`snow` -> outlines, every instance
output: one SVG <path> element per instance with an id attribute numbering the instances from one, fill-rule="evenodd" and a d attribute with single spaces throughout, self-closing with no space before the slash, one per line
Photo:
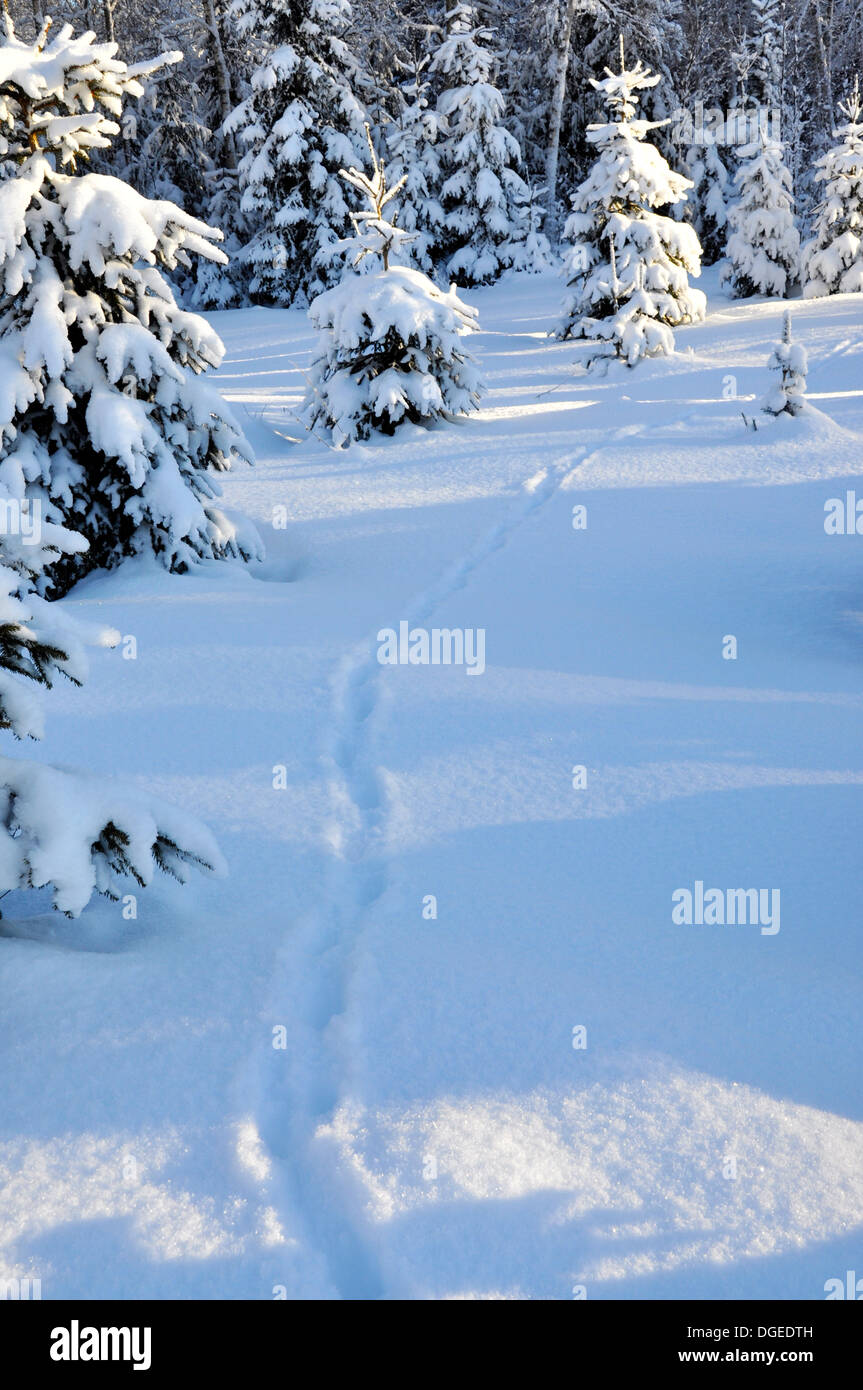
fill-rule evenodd
<path id="1" fill-rule="evenodd" d="M 181 246 L 214 261 L 225 261 L 224 254 L 210 242 L 221 239 L 221 234 L 168 201 L 143 197 L 122 180 L 109 175 L 87 174 L 64 180 L 54 179 L 69 236 L 69 258 L 73 271 L 87 265 L 96 276 L 104 274 L 107 256 L 139 258 L 154 265 L 158 255 L 169 265 L 174 265 L 176 249 Z"/>
<path id="2" fill-rule="evenodd" d="M 49 42 L 36 51 L 30 42 L 22 41 L 6 32 L 0 55 L 0 86 L 7 88 L 17 87 L 35 101 L 63 93 L 72 109 L 77 110 L 84 106 L 89 95 L 85 85 L 89 79 L 106 76 L 106 94 L 118 95 L 129 88 L 124 79 L 127 72 L 126 64 L 114 59 L 115 46 L 96 42 L 92 32 L 75 37 L 70 25 L 64 25 L 51 35 Z M 81 86 L 69 101 L 68 74 L 72 70 Z M 180 55 L 171 55 L 175 60 Z"/>
<path id="3" fill-rule="evenodd" d="M 213 836 L 192 817 L 151 798 L 142 801 L 136 790 L 130 793 L 102 779 L 19 760 L 0 758 L 0 793 L 3 803 L 3 821 L 16 827 L 16 837 L 4 836 L 0 884 L 4 893 L 24 885 L 40 888 L 50 885 L 56 910 L 77 917 L 97 890 L 118 900 L 122 895 L 123 875 L 116 874 L 107 854 L 93 852 L 108 825 L 121 827 L 128 889 L 135 878 L 142 888 L 150 884 L 159 862 L 183 883 L 187 881 L 185 862 L 194 862 L 209 872 L 224 873 L 225 865 Z"/>
<path id="4" fill-rule="evenodd" d="M 71 923 L 35 895 L 8 894 L 0 927 L 0 1277 L 42 1277 L 43 1296 L 500 1298 L 719 1297 L 822 1298 L 825 1281 L 859 1265 L 863 1191 L 860 1031 L 859 807 L 863 775 L 860 677 L 863 564 L 857 538 L 825 535 L 824 503 L 861 486 L 861 295 L 795 302 L 793 337 L 808 353 L 807 411 L 745 428 L 769 384 L 768 356 L 782 336 L 783 300 L 729 301 L 709 270 L 706 322 L 677 330 L 675 354 L 596 377 L 573 372 L 576 347 L 548 339 L 561 292 L 555 274 L 516 276 L 472 294 L 482 330 L 470 340 L 488 389 L 479 411 L 459 424 L 331 450 L 296 424 L 315 336 L 301 311 L 250 309 L 211 316 L 228 351 L 216 378 L 258 454 L 258 468 L 227 475 L 224 500 L 267 534 L 268 560 L 248 568 L 211 561 L 180 577 L 145 555 L 79 585 L 62 609 L 137 638 L 137 656 L 94 650 L 87 685 L 55 691 L 39 759 L 89 767 L 207 821 L 229 864 L 227 879 L 153 880 L 132 916 L 102 899 Z M 674 925 L 670 895 L 696 883 L 782 890 L 781 930 Z M 459 666 L 381 665 L 375 635 L 399 624 L 486 630 L 486 672 L 470 680 Z M 738 637 L 738 660 L 721 658 L 727 633 Z"/>
<path id="5" fill-rule="evenodd" d="M 120 116 L 124 96 L 142 97 L 144 89 L 139 80 L 183 59 L 177 50 L 128 66 L 116 57 L 116 43 L 100 43 L 92 31 L 75 36 L 70 25 L 48 26 L 34 43 L 16 38 L 9 11 L 4 9 L 2 43 L 0 47 L 0 157 L 26 157 L 35 145 L 55 151 L 61 164 L 74 166 L 78 155 L 88 156 L 89 150 L 107 148 L 120 126 L 96 108 L 96 103 L 113 116 Z M 29 111 L 23 121 L 19 93 L 28 97 Z"/>
<path id="6" fill-rule="evenodd" d="M 36 156 L 27 161 L 17 178 L 7 179 L 0 185 L 0 262 L 11 262 L 26 233 L 26 213 L 33 196 L 37 193 L 45 173 L 46 162 Z"/>

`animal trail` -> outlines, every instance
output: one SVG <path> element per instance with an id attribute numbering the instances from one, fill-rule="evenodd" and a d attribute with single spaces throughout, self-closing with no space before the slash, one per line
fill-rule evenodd
<path id="1" fill-rule="evenodd" d="M 331 679 L 331 722 L 324 759 L 329 777 L 331 801 L 329 841 L 332 855 L 316 916 L 297 932 L 286 950 L 284 967 L 274 985 L 274 1011 L 284 1013 L 284 999 L 295 997 L 291 1062 L 286 1077 L 267 1060 L 260 1076 L 259 1128 L 272 1153 L 283 1161 L 286 1182 L 300 1206 L 312 1240 L 326 1260 L 332 1281 L 344 1298 L 378 1298 L 384 1295 L 383 1279 L 350 1198 L 349 1181 L 343 1174 L 328 1173 L 331 1156 L 318 1133 L 343 1100 L 351 1043 L 345 1024 L 356 957 L 366 922 L 391 887 L 391 869 L 381 849 L 387 803 L 378 764 L 382 672 L 374 642 L 368 640 L 340 661 Z M 505 546 L 512 534 L 546 504 L 589 454 L 585 449 L 567 452 L 526 482 L 507 516 L 492 527 L 407 606 L 407 621 L 423 623 L 452 594 L 464 588 L 484 561 Z M 300 980 L 303 994 L 295 998 Z"/>

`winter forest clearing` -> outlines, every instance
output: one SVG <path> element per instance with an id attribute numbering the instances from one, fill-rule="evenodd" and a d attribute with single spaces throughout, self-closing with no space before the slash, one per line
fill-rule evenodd
<path id="1" fill-rule="evenodd" d="M 822 1299 L 860 1263 L 863 1194 L 860 1003 L 859 810 L 863 784 L 863 135 L 851 44 L 829 72 L 844 106 L 828 130 L 751 135 L 700 193 L 717 145 L 661 146 L 656 50 L 629 57 L 630 34 L 597 32 L 587 136 L 568 85 L 585 49 L 567 28 L 552 199 L 527 177 L 539 135 L 524 115 L 505 125 L 506 58 L 483 25 L 525 37 L 504 3 L 414 19 L 430 48 L 427 93 L 388 121 L 358 85 L 323 182 L 281 187 L 287 161 L 261 149 L 278 123 L 263 98 L 294 81 L 310 28 L 255 34 L 249 75 L 217 129 L 237 139 L 239 160 L 206 167 L 210 203 L 157 182 L 135 142 L 173 88 L 149 50 L 137 69 L 80 23 L 39 33 L 28 7 L 0 44 L 0 686 L 4 827 L 0 850 L 0 1279 L 8 1290 L 38 1281 L 44 1299 Z M 775 0 L 735 9 L 740 111 L 792 111 L 793 61 L 774 73 Z M 287 27 L 299 12 L 344 32 L 342 0 L 268 7 Z M 312 128 L 282 91 L 279 138 L 299 142 Z M 350 67 L 340 39 L 320 60 L 325 76 Z M 230 11 L 240 39 L 259 12 L 241 0 Z M 124 143 L 116 123 L 137 100 L 144 115 Z M 455 129 L 478 166 L 453 173 Z M 793 164 L 804 148 L 817 160 L 810 184 Z"/>

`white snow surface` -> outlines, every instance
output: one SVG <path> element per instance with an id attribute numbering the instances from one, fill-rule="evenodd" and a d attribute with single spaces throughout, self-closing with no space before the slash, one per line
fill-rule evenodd
<path id="1" fill-rule="evenodd" d="M 215 381 L 242 419 L 260 462 L 226 479 L 226 504 L 256 521 L 268 540 L 268 560 L 250 568 L 212 562 L 181 578 L 142 558 L 81 584 L 64 608 L 137 639 L 137 658 L 96 650 L 85 688 L 57 690 L 38 759 L 109 773 L 208 822 L 229 862 L 226 880 L 155 881 L 130 909 L 99 899 L 75 922 L 51 913 L 42 893 L 6 895 L 0 927 L 0 1278 L 41 1277 L 43 1297 L 524 1299 L 723 1297 L 823 1298 L 825 1281 L 862 1266 L 860 803 L 863 795 L 863 539 L 824 534 L 824 502 L 863 486 L 863 294 L 795 303 L 794 336 L 808 352 L 807 412 L 745 428 L 769 384 L 768 353 L 781 336 L 783 301 L 728 301 L 709 271 L 707 321 L 677 332 L 675 355 L 596 378 L 574 373 L 575 347 L 547 339 L 563 290 L 555 275 L 517 276 L 472 294 L 483 330 L 471 340 L 489 391 L 469 420 L 334 452 L 296 424 L 315 333 L 300 311 L 254 309 L 212 315 L 228 353 Z M 781 890 L 781 930 L 672 923 L 672 892 L 704 885 Z M 486 669 L 378 664 L 377 632 L 411 626 L 486 629 Z M 721 657 L 729 633 L 739 641 L 736 661 Z"/>

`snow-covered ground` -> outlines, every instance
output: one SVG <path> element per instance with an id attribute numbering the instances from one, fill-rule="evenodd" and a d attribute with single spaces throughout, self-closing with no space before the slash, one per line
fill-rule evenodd
<path id="1" fill-rule="evenodd" d="M 137 638 L 137 657 L 98 652 L 87 687 L 56 696 L 38 757 L 127 777 L 208 820 L 231 866 L 226 881 L 159 882 L 130 909 L 100 900 L 74 923 L 10 895 L 0 930 L 0 1277 L 41 1277 L 43 1296 L 508 1298 L 823 1297 L 824 1281 L 863 1267 L 863 1106 L 861 1102 L 860 806 L 863 795 L 863 537 L 825 535 L 824 502 L 863 485 L 863 296 L 794 304 L 794 333 L 810 352 L 809 416 L 745 428 L 768 384 L 767 357 L 781 330 L 782 303 L 727 303 L 712 281 L 707 323 L 677 334 L 677 356 L 595 379 L 573 376 L 574 347 L 547 340 L 561 288 L 551 275 L 472 293 L 484 330 L 475 341 L 488 390 L 481 413 L 462 424 L 334 453 L 295 425 L 312 338 L 303 314 L 258 309 L 212 316 L 229 349 L 219 380 L 258 449 L 259 467 L 228 480 L 227 503 L 260 523 L 270 558 L 254 575 L 224 564 L 175 578 L 140 562 L 83 583 L 68 606 Z M 399 626 L 485 629 L 486 668 L 379 664 L 377 633 Z M 673 923 L 672 893 L 695 886 L 779 890 L 781 929 Z"/>

